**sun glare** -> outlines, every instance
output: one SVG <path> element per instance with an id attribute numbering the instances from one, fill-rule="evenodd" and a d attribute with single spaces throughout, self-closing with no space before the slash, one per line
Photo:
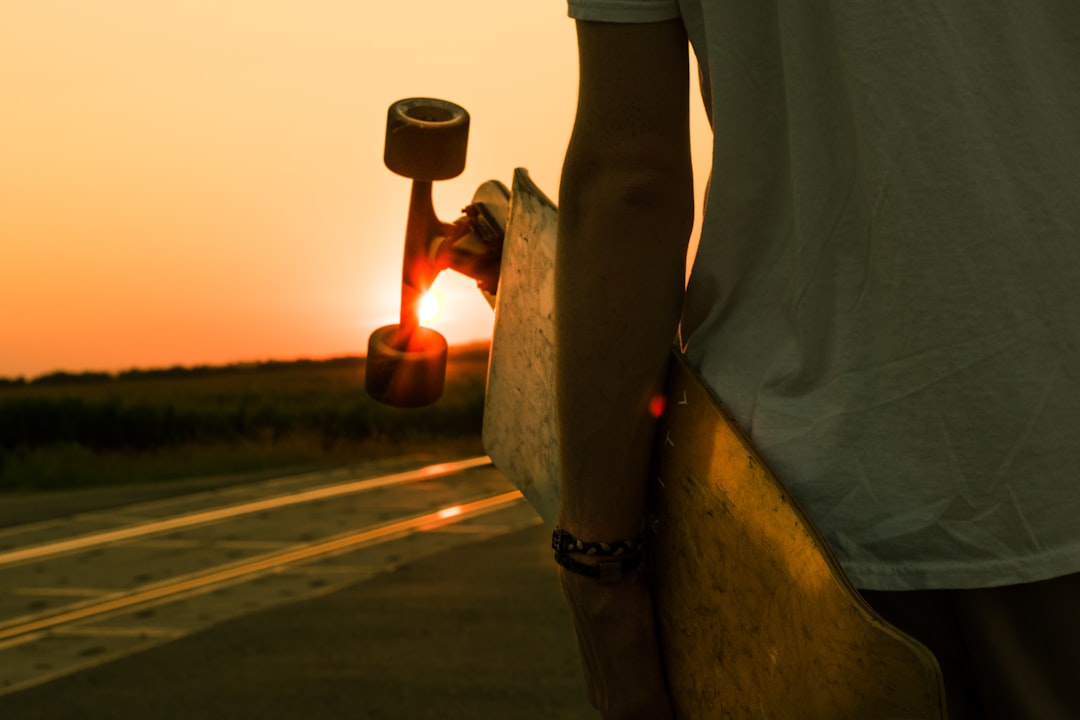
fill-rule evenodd
<path id="1" fill-rule="evenodd" d="M 418 304 L 418 316 L 421 323 L 426 324 L 436 320 L 439 316 L 442 304 L 440 299 L 435 292 L 429 291 L 422 296 Z"/>

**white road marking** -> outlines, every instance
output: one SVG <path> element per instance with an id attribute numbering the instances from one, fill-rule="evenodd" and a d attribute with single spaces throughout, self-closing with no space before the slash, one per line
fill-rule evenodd
<path id="1" fill-rule="evenodd" d="M 17 535 L 44 530 L 64 525 L 70 522 L 70 518 L 57 518 L 31 523 L 17 525 L 0 529 L 0 537 L 4 537 L 10 535 Z"/>
<path id="2" fill-rule="evenodd" d="M 13 693 L 39 685 L 45 684 L 54 680 L 119 659 L 132 653 L 129 647 L 118 651 L 101 654 L 85 661 L 72 663 L 52 672 L 34 676 L 20 682 L 10 683 L 0 687 L 0 695 Z M 0 650 L 4 647 L 0 642 Z"/>
<path id="3" fill-rule="evenodd" d="M 29 617 L 25 616 L 0 623 L 0 648 L 6 641 L 132 607 L 185 594 L 196 593 L 212 586 L 236 581 L 321 556 L 337 554 L 365 545 L 407 535 L 413 532 L 428 530 L 486 513 L 524 499 L 520 491 L 515 490 L 469 502 L 458 504 L 420 515 L 390 522 L 287 550 L 136 588 L 111 594 L 104 598 Z"/>
<path id="4" fill-rule="evenodd" d="M 431 465 L 409 471 L 347 483 L 341 483 L 210 510 L 195 512 L 164 519 L 32 546 L 0 553 L 0 566 L 14 564 L 164 532 L 185 528 L 277 508 L 421 480 L 437 478 L 492 464 L 486 455 L 463 460 Z"/>
<path id="5" fill-rule="evenodd" d="M 0 652 L 21 645 L 39 640 L 47 636 L 47 632 L 37 632 L 11 638 L 7 640 L 0 641 Z M 10 691 L 5 687 L 0 689 L 0 695 Z"/>

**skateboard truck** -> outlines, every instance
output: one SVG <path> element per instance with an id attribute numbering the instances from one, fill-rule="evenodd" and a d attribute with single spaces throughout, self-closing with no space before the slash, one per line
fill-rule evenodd
<path id="1" fill-rule="evenodd" d="M 403 265 L 400 323 L 377 328 L 369 338 L 365 377 L 365 389 L 375 400 L 397 407 L 420 407 L 437 401 L 443 392 L 448 344 L 440 333 L 419 323 L 418 304 L 441 270 L 449 268 L 473 278 L 491 303 L 497 288 L 509 192 L 498 182 L 483 183 L 461 217 L 449 224 L 439 220 L 432 204 L 432 182 L 456 177 L 464 170 L 468 137 L 469 115 L 462 107 L 439 99 L 411 98 L 395 102 L 389 108 L 383 162 L 394 173 L 412 179 Z"/>

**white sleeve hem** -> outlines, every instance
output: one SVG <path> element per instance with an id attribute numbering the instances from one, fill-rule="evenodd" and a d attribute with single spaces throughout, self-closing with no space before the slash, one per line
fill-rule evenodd
<path id="1" fill-rule="evenodd" d="M 606 22 L 637 23 L 656 22 L 680 18 L 678 3 L 673 0 L 568 0 L 569 16 L 577 20 Z"/>

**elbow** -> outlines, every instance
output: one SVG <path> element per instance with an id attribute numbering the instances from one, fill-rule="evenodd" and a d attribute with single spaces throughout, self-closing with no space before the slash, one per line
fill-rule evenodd
<path id="1" fill-rule="evenodd" d="M 627 171 L 612 179 L 614 197 L 619 204 L 630 210 L 637 212 L 654 212 L 684 209 L 692 213 L 693 206 L 692 199 L 693 195 L 692 176 L 688 167 L 685 173 L 675 166 L 665 167 L 654 167 L 637 172 Z"/>
<path id="2" fill-rule="evenodd" d="M 568 153 L 564 166 L 559 195 L 560 212 L 572 215 L 585 211 L 647 216 L 659 214 L 671 219 L 686 218 L 676 224 L 693 224 L 693 183 L 689 151 L 685 153 L 636 153 L 618 154 L 592 153 L 582 154 Z"/>

